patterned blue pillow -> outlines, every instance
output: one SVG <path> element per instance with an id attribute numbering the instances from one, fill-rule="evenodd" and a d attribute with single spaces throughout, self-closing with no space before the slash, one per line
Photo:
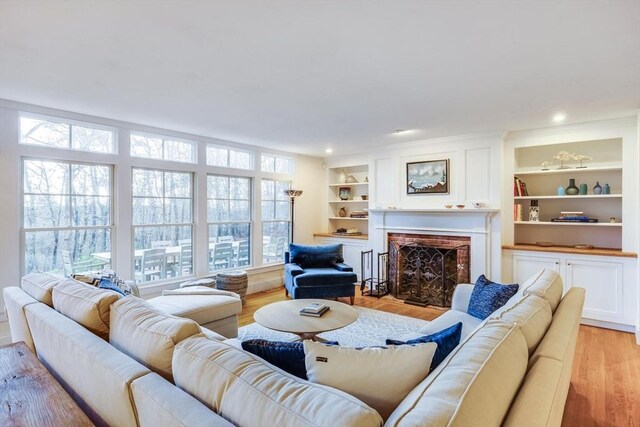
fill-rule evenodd
<path id="1" fill-rule="evenodd" d="M 321 268 L 332 267 L 337 263 L 345 262 L 342 253 L 342 244 L 328 245 L 300 245 L 291 243 L 289 246 L 290 256 L 290 262 L 300 265 L 303 268 Z"/>
<path id="2" fill-rule="evenodd" d="M 242 342 L 242 349 L 261 358 L 275 366 L 297 377 L 307 380 L 304 349 L 302 341 L 294 342 L 286 342 L 270 341 L 262 339 L 255 339 Z M 338 342 L 326 342 L 327 345 L 338 345 Z"/>
<path id="3" fill-rule="evenodd" d="M 126 293 L 119 287 L 110 280 L 107 278 L 102 278 L 98 284 L 98 288 L 111 290 L 122 295 L 122 296 L 126 296 Z"/>
<path id="4" fill-rule="evenodd" d="M 485 319 L 496 310 L 501 307 L 517 292 L 519 285 L 517 284 L 504 285 L 490 281 L 484 275 L 480 275 L 477 280 L 471 295 L 467 313 L 480 319 Z"/>
<path id="5" fill-rule="evenodd" d="M 453 350 L 460 343 L 462 328 L 462 323 L 460 321 L 454 325 L 445 329 L 427 336 L 425 336 L 410 340 L 405 342 L 396 340 L 389 339 L 385 340 L 387 345 L 407 345 L 433 342 L 437 344 L 437 348 L 434 354 L 431 364 L 429 372 L 432 372 Z"/>

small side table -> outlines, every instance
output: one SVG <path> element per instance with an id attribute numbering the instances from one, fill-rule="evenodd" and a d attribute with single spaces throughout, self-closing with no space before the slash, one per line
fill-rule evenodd
<path id="1" fill-rule="evenodd" d="M 222 290 L 234 292 L 240 295 L 243 306 L 245 303 L 248 284 L 248 276 L 246 271 L 238 270 L 240 271 L 231 271 L 220 273 L 216 276 L 216 288 Z"/>

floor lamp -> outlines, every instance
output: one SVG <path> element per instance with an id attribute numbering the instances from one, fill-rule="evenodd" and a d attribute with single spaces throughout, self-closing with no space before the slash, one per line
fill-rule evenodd
<path id="1" fill-rule="evenodd" d="M 293 243 L 294 239 L 294 206 L 295 198 L 301 195 L 303 192 L 302 190 L 298 190 L 288 189 L 289 190 L 284 190 L 284 194 L 290 198 L 291 206 L 290 217 L 291 215 L 291 238 L 290 243 Z"/>

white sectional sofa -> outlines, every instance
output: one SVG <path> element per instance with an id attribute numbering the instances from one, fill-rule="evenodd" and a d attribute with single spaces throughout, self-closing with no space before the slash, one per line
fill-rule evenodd
<path id="1" fill-rule="evenodd" d="M 191 321 L 162 314 L 148 303 L 133 297 L 107 302 L 108 297 L 93 288 L 84 295 L 83 309 L 71 310 L 65 292 L 44 291 L 37 287 L 5 288 L 4 293 L 13 341 L 25 341 L 92 419 L 99 425 L 130 426 L 268 425 L 291 426 L 473 426 L 560 426 L 569 384 L 585 290 L 573 287 L 562 299 L 563 284 L 555 271 L 543 270 L 522 285 L 505 306 L 483 321 L 465 314 L 473 285 L 459 285 L 454 295 L 453 308 L 415 335 L 422 335 L 463 321 L 462 342 L 442 363 L 408 394 L 385 421 L 374 410 L 354 397 L 335 389 L 299 379 L 236 347 Z M 108 341 L 89 331 L 97 326 L 109 327 Z M 107 307 L 110 321 L 104 320 Z"/>

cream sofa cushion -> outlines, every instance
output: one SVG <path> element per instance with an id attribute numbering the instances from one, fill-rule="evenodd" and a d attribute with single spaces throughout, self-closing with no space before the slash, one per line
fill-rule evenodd
<path id="1" fill-rule="evenodd" d="M 497 320 L 509 323 L 517 323 L 527 343 L 529 355 L 533 354 L 536 348 L 544 336 L 551 323 L 552 317 L 552 313 L 549 303 L 545 300 L 532 294 L 528 294 L 523 298 L 503 311 L 497 311 L 488 317 L 489 321 L 493 320 Z"/>
<path id="2" fill-rule="evenodd" d="M 262 425 L 287 426 L 382 426 L 382 419 L 377 412 L 356 398 L 338 390 L 304 381 L 273 366 L 256 356 L 219 341 L 208 339 L 200 335 L 185 340 L 178 344 L 174 352 L 173 373 L 176 385 L 195 397 L 224 418 L 239 426 L 258 426 Z"/>
<path id="3" fill-rule="evenodd" d="M 528 357 L 528 352 L 525 340 L 518 325 L 499 322 L 489 322 L 473 332 L 466 341 L 460 346 L 430 375 L 409 394 L 387 420 L 385 426 L 496 426 L 501 424 L 526 372 Z"/>
<path id="4" fill-rule="evenodd" d="M 376 410 L 385 420 L 413 388 L 427 376 L 437 345 L 433 343 L 379 347 L 370 347 L 360 349 L 326 345 L 305 339 L 304 346 L 306 370 L 309 381 L 334 387 L 358 398 Z M 379 387 L 384 383 L 384 392 L 381 394 Z"/>
<path id="5" fill-rule="evenodd" d="M 131 385 L 132 396 L 135 403 L 139 426 L 178 427 L 234 427 L 231 423 L 210 410 L 202 403 L 182 390 L 176 387 L 155 373 L 150 373 L 133 381 Z"/>
<path id="6" fill-rule="evenodd" d="M 80 324 L 95 334 L 106 340 L 109 335 L 109 313 L 111 304 L 118 300 L 122 296 L 112 291 L 102 289 L 70 279 L 65 279 L 53 288 L 53 307 L 61 313 Z"/>
<path id="7" fill-rule="evenodd" d="M 53 308 L 52 291 L 53 287 L 63 280 L 66 280 L 62 277 L 53 275 L 48 273 L 36 272 L 32 272 L 22 277 L 21 284 L 22 289 L 29 295 L 38 301 L 43 303 Z"/>
<path id="8" fill-rule="evenodd" d="M 562 298 L 563 290 L 563 284 L 560 275 L 555 271 L 547 269 L 542 269 L 537 273 L 526 281 L 521 286 L 522 294 L 525 296 L 531 294 L 538 296 L 548 301 L 552 311 L 554 313 Z"/>
<path id="9" fill-rule="evenodd" d="M 110 320 L 109 341 L 112 345 L 170 381 L 173 381 L 171 364 L 175 345 L 185 339 L 201 332 L 197 323 L 189 319 L 180 318 L 165 314 L 157 310 L 141 299 L 132 296 L 118 300 L 112 304 L 110 312 Z"/>
<path id="10" fill-rule="evenodd" d="M 118 350 L 77 323 L 51 308 L 43 304 L 36 303 L 25 306 L 25 311 L 34 341 L 38 357 L 48 369 L 56 377 L 71 396 L 96 425 L 127 426 L 137 426 L 137 419 L 135 409 L 130 393 L 130 383 L 137 378 L 150 373 L 148 369 Z"/>
<path id="11" fill-rule="evenodd" d="M 35 353 L 35 349 L 31 333 L 27 321 L 24 309 L 27 305 L 39 303 L 23 290 L 17 287 L 7 287 L 3 289 L 3 295 L 5 306 L 5 311 L 9 324 L 11 336 L 11 342 L 15 342 L 24 341 L 27 346 Z"/>
<path id="12" fill-rule="evenodd" d="M 191 319 L 202 325 L 221 319 L 239 314 L 242 310 L 242 303 L 240 297 L 216 294 L 189 294 L 189 288 L 184 288 L 185 293 L 179 294 L 174 294 L 152 298 L 148 302 L 159 311 L 176 316 Z"/>

